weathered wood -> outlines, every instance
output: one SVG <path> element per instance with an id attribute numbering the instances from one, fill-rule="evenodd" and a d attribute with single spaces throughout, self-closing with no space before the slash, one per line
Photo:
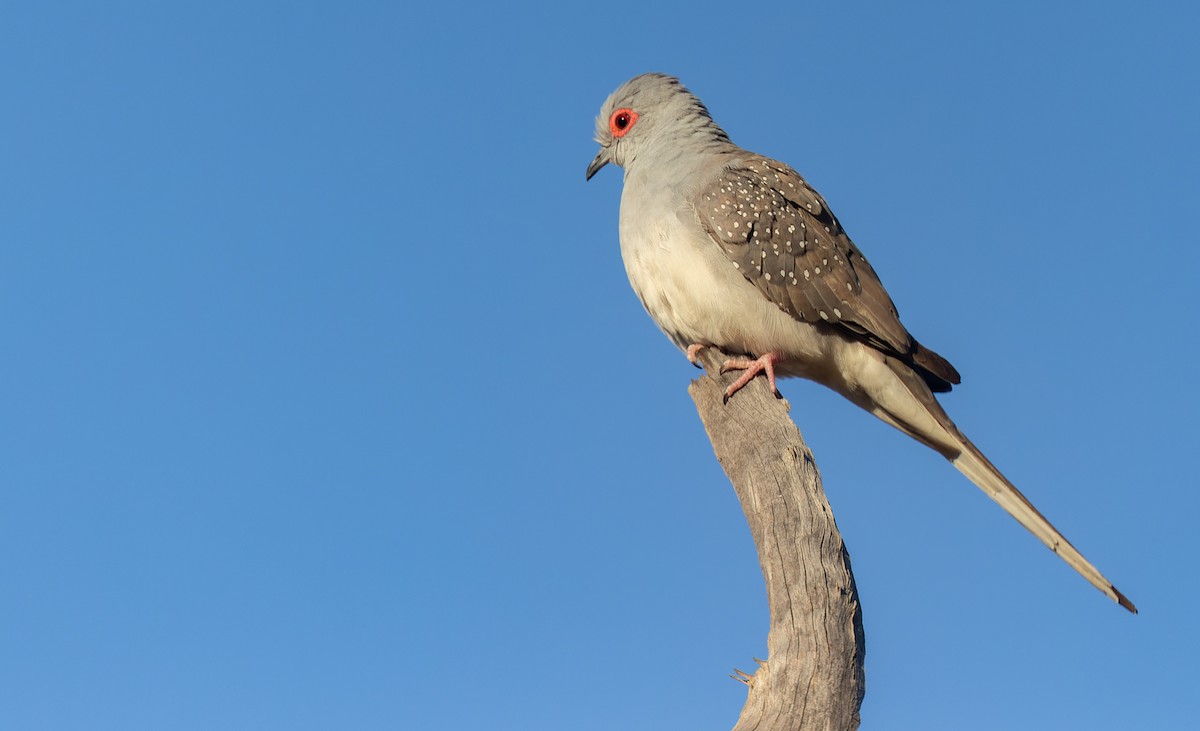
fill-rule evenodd
<path id="1" fill-rule="evenodd" d="M 718 457 L 735 490 L 750 526 L 765 579 L 771 618 L 768 639 L 768 657 L 747 680 L 749 695 L 734 731 L 840 731 L 857 728 L 864 689 L 864 638 L 859 601 L 847 553 L 822 488 L 816 465 L 798 430 L 789 417 L 787 402 L 773 397 L 763 377 L 756 378 L 724 405 L 722 392 L 737 374 L 722 376 L 717 371 L 726 356 L 712 347 L 699 354 L 708 374 L 692 382 L 689 390 Z"/>

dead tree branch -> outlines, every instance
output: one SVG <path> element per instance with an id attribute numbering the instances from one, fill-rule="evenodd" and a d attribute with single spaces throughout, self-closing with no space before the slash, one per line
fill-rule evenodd
<path id="1" fill-rule="evenodd" d="M 700 352 L 708 375 L 693 381 L 689 389 L 718 458 L 735 489 L 751 529 L 766 584 L 770 613 L 767 657 L 747 680 L 749 695 L 734 731 L 793 731 L 857 729 L 864 690 L 864 637 L 858 596 L 847 553 L 823 490 L 813 457 L 788 414 L 787 403 L 772 396 L 764 378 L 756 378 L 725 405 L 722 392 L 734 378 L 717 373 L 726 356 L 713 347 Z"/>

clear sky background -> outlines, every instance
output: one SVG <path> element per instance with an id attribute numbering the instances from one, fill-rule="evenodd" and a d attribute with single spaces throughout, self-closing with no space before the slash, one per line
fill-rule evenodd
<path id="1" fill-rule="evenodd" d="M 679 74 L 739 144 L 791 163 L 820 190 L 881 275 L 916 337 L 954 361 L 965 382 L 942 400 L 963 429 L 1140 608 L 1134 618 L 1087 585 L 940 458 L 815 385 L 791 381 L 782 387 L 816 458 L 857 574 L 867 637 L 864 729 L 1108 729 L 1193 727 L 1198 711 L 1196 419 L 1200 60 L 1195 3 L 1017 2 L 723 4 L 223 3 L 12 3 L 0 12 L 0 721 L 2 729 L 730 729 L 746 694 L 727 674 L 765 654 L 767 613 L 761 575 L 743 517 L 685 392 L 695 372 L 645 315 L 625 279 L 616 237 L 621 171 L 611 167 L 585 185 L 594 114 L 615 86 L 645 70 Z"/>

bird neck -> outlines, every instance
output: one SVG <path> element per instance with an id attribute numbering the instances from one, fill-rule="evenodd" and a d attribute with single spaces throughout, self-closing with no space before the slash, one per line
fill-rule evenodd
<path id="1" fill-rule="evenodd" d="M 674 124 L 670 134 L 658 134 L 654 139 L 646 140 L 633 156 L 625 161 L 626 179 L 644 175 L 678 179 L 682 176 L 712 164 L 715 159 L 740 152 L 739 148 L 730 141 L 726 133 L 710 119 L 698 115 L 683 122 Z"/>

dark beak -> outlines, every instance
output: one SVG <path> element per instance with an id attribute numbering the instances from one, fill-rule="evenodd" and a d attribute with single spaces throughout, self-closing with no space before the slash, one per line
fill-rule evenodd
<path id="1" fill-rule="evenodd" d="M 608 155 L 608 147 L 601 148 L 601 150 L 589 165 L 586 172 L 586 180 L 590 180 L 599 170 L 611 161 Z"/>

